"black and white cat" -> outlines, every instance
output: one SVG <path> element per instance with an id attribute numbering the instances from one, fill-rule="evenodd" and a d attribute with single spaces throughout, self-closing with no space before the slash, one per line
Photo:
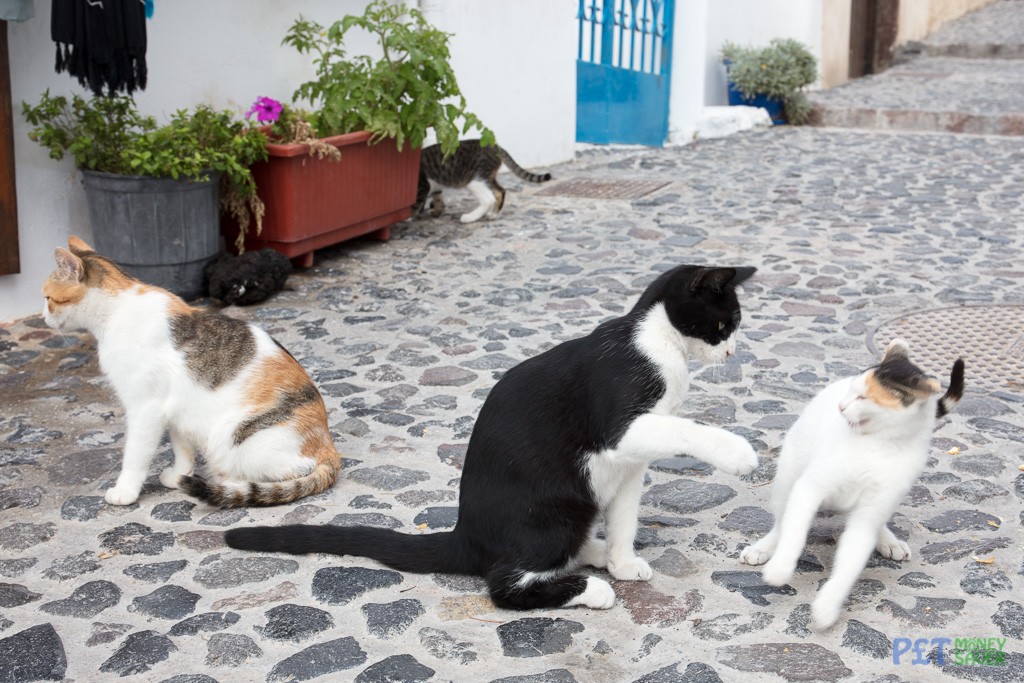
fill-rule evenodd
<path id="1" fill-rule="evenodd" d="M 475 208 L 459 217 L 462 223 L 474 222 L 485 216 L 489 218 L 497 217 L 504 205 L 506 190 L 496 181 L 496 175 L 503 164 L 517 176 L 529 182 L 542 183 L 552 179 L 549 173 L 537 174 L 527 171 L 518 165 L 507 151 L 496 144 L 485 146 L 477 139 L 461 140 L 459 146 L 453 154 L 445 158 L 440 145 L 436 144 L 423 148 L 421 155 L 417 197 L 414 207 L 414 215 L 419 214 L 430 205 L 430 216 L 439 217 L 445 208 L 441 193 L 446 188 L 468 188 L 480 204 Z"/>
<path id="2" fill-rule="evenodd" d="M 688 388 L 688 359 L 718 364 L 734 353 L 741 313 L 735 289 L 755 272 L 754 268 L 712 268 L 686 265 L 665 272 L 649 286 L 629 313 L 601 324 L 591 334 L 561 344 L 510 369 L 488 394 L 471 435 L 462 475 L 458 522 L 452 532 L 417 535 L 371 527 L 303 526 L 240 528 L 227 531 L 226 542 L 233 548 L 301 554 L 318 552 L 369 557 L 401 571 L 458 573 L 485 576 L 493 601 L 500 607 L 523 609 L 581 605 L 601 609 L 613 606 L 615 595 L 607 581 L 572 572 L 580 564 L 606 568 L 618 580 L 647 580 L 653 575 L 649 564 L 634 553 L 634 542 L 644 472 L 648 462 L 686 452 L 731 474 L 746 474 L 757 466 L 757 456 L 745 438 L 673 415 Z M 604 517 L 606 541 L 595 537 L 599 516 Z"/>
<path id="3" fill-rule="evenodd" d="M 817 394 L 785 436 L 772 491 L 775 525 L 765 537 L 742 551 L 739 559 L 750 566 L 766 563 L 761 573 L 765 582 L 776 587 L 790 582 L 818 507 L 849 513 L 845 529 L 839 539 L 832 574 L 816 595 L 811 611 L 811 627 L 821 631 L 835 623 L 846 599 L 874 549 L 887 558 L 899 561 L 910 558 L 910 546 L 895 537 L 886 524 L 926 465 L 931 434 L 938 418 L 947 414 L 962 396 L 964 385 L 964 362 L 959 359 L 953 364 L 948 391 L 940 396 L 940 385 L 911 362 L 907 343 L 897 338 L 890 343 L 881 363 L 857 376 L 836 381 Z"/>

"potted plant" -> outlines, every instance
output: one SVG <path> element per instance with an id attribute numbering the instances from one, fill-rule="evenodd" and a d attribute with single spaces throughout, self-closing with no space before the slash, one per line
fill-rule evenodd
<path id="1" fill-rule="evenodd" d="M 266 210 L 260 235 L 245 231 L 244 221 L 230 220 L 225 231 L 230 238 L 245 234 L 244 248 L 274 247 L 301 265 L 311 265 L 313 250 L 368 233 L 387 240 L 391 225 L 410 216 L 417 189 L 420 148 L 430 128 L 447 154 L 457 150 L 459 134 L 477 128 L 482 140 L 493 144 L 493 134 L 468 111 L 449 61 L 448 34 L 429 25 L 418 10 L 380 0 L 373 1 L 360 16 L 347 16 L 328 27 L 300 17 L 287 32 L 283 43 L 313 57 L 315 78 L 298 86 L 292 100 L 308 104 L 308 112 L 262 97 L 250 112 L 269 125 L 268 159 L 251 169 Z M 376 36 L 383 55 L 379 59 L 346 54 L 345 37 L 355 27 Z"/>
<path id="2" fill-rule="evenodd" d="M 769 46 L 762 48 L 741 47 L 728 41 L 722 49 L 722 59 L 726 67 L 729 84 L 729 105 L 741 104 L 766 108 L 775 124 L 788 123 L 798 125 L 806 123 L 810 113 L 810 104 L 801 89 L 817 80 L 817 60 L 804 45 L 794 39 L 776 39 L 770 41 Z"/>
<path id="3" fill-rule="evenodd" d="M 258 216 L 262 213 L 249 166 L 266 155 L 266 136 L 226 111 L 219 112 L 206 105 L 176 112 L 168 123 L 159 127 L 153 117 L 141 115 L 129 96 L 99 97 L 88 100 L 76 95 L 69 101 L 64 96 L 51 96 L 47 90 L 37 105 L 22 104 L 24 117 L 33 127 L 28 136 L 49 150 L 50 158 L 61 159 L 69 153 L 83 174 L 94 244 L 99 252 L 121 264 L 131 275 L 189 298 L 204 293 L 203 269 L 220 252 L 219 205 L 243 207 Z"/>

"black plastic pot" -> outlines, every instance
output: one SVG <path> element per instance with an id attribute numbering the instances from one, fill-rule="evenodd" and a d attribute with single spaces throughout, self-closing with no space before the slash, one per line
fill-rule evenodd
<path id="1" fill-rule="evenodd" d="M 98 253 L 118 263 L 129 274 L 147 283 L 167 289 L 184 298 L 192 298 L 205 294 L 204 267 L 217 256 L 220 248 L 219 198 L 219 174 L 211 174 L 206 182 L 114 174 L 83 170 L 94 247 Z"/>

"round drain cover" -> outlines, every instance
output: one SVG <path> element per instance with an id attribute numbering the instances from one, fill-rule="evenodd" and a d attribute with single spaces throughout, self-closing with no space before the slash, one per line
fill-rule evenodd
<path id="1" fill-rule="evenodd" d="M 1024 306 L 1004 305 L 953 307 L 920 311 L 884 322 L 869 335 L 868 348 L 880 357 L 891 339 L 901 337 L 910 344 L 912 362 L 947 384 L 952 363 L 959 357 L 965 361 L 965 381 L 968 392 L 977 390 L 1000 391 L 1024 395 Z"/>

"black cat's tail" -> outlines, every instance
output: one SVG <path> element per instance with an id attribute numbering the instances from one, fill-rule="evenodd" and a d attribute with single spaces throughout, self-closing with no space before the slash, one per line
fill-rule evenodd
<path id="1" fill-rule="evenodd" d="M 962 359 L 957 359 L 954 364 L 951 373 L 950 380 L 950 384 L 946 392 L 939 400 L 936 409 L 936 417 L 940 418 L 949 413 L 962 397 L 964 389 L 964 371 L 965 367 Z"/>
<path id="2" fill-rule="evenodd" d="M 288 525 L 275 527 L 254 527 L 230 529 L 224 534 L 228 547 L 244 550 L 298 554 L 320 553 L 366 557 L 377 561 L 396 570 L 417 573 L 440 572 L 462 574 L 476 574 L 479 570 L 471 561 L 453 531 L 419 535 L 406 534 L 388 529 L 362 526 L 343 527 L 339 526 Z"/>
<path id="3" fill-rule="evenodd" d="M 552 177 L 550 173 L 536 174 L 525 170 L 516 163 L 506 150 L 496 145 L 496 150 L 503 163 L 517 176 L 526 181 L 536 183 L 540 183 L 548 181 Z"/>

